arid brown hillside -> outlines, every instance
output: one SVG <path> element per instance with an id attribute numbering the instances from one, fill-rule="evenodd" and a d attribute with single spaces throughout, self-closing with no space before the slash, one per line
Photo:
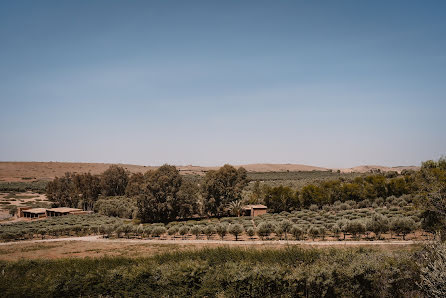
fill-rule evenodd
<path id="1" fill-rule="evenodd" d="M 99 174 L 105 171 L 111 164 L 103 163 L 82 163 L 60 162 L 0 162 L 0 181 L 20 181 L 31 180 L 52 179 L 57 176 L 61 176 L 68 172 L 84 173 L 89 172 L 93 174 Z M 296 164 L 248 164 L 243 166 L 248 172 L 284 172 L 288 171 L 292 172 L 297 171 L 325 171 L 329 170 L 325 168 Z M 382 171 L 389 171 L 391 170 L 399 172 L 404 169 L 416 169 L 419 167 L 397 167 L 367 166 L 354 167 L 356 168 L 341 169 L 342 172 L 368 172 L 373 169 L 379 169 Z M 206 172 L 213 169 L 217 169 L 219 167 L 206 167 L 189 165 L 187 166 L 177 166 L 182 174 L 197 174 L 202 175 Z M 118 164 L 133 173 L 140 172 L 144 172 L 150 169 L 157 168 L 153 166 L 146 166 L 126 164 Z"/>

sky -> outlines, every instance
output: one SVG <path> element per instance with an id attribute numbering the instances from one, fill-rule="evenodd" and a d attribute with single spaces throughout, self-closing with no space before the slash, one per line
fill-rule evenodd
<path id="1" fill-rule="evenodd" d="M 58 161 L 128 163 L 144 165 L 209 165 L 263 163 L 296 163 L 327 167 L 349 167 L 366 164 L 393 166 L 404 165 L 419 165 L 421 161 L 438 158 L 446 154 L 446 1 L 227 1 L 93 1 L 3 1 L 0 8 L 0 161 Z"/>

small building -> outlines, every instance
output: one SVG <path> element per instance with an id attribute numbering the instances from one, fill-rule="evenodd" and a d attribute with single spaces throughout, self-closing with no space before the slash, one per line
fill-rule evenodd
<path id="1" fill-rule="evenodd" d="M 85 212 L 81 209 L 73 208 L 60 207 L 56 208 L 46 209 L 46 216 L 50 217 L 67 215 L 70 214 L 82 214 Z"/>
<path id="2" fill-rule="evenodd" d="M 267 206 L 263 205 L 247 205 L 242 208 L 242 214 L 245 216 L 249 216 L 254 217 L 263 214 L 267 213 Z"/>
<path id="3" fill-rule="evenodd" d="M 26 209 L 21 209 L 19 212 L 19 217 L 32 218 L 37 218 L 46 217 L 46 209 L 44 208 L 28 208 Z"/>

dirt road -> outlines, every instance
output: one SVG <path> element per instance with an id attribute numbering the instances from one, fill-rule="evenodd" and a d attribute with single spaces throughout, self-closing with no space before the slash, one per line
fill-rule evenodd
<path id="1" fill-rule="evenodd" d="M 388 241 L 308 241 L 282 240 L 260 241 L 257 240 L 253 241 L 215 240 L 205 240 L 201 239 L 185 240 L 180 239 L 174 240 L 150 239 L 106 239 L 101 236 L 85 236 L 83 237 L 74 237 L 50 239 L 18 241 L 0 243 L 0 246 L 4 246 L 21 243 L 42 243 L 49 242 L 72 241 L 101 242 L 110 243 L 132 243 L 145 244 L 143 243 L 152 244 L 203 244 L 201 245 L 212 244 L 239 245 L 299 245 L 322 246 L 351 246 L 374 245 L 412 245 L 420 242 L 411 240 L 401 241 L 396 240 Z"/>

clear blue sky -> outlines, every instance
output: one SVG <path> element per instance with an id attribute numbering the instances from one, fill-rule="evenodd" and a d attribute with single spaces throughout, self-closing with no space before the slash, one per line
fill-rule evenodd
<path id="1" fill-rule="evenodd" d="M 11 1 L 0 1 L 0 160 L 112 162 L 158 165 L 162 163 L 208 165 L 255 163 L 299 163 L 331 167 L 348 167 L 363 164 L 400 165 L 419 164 L 422 160 L 438 158 L 446 153 L 446 1 L 440 1 L 94 1 Z"/>

